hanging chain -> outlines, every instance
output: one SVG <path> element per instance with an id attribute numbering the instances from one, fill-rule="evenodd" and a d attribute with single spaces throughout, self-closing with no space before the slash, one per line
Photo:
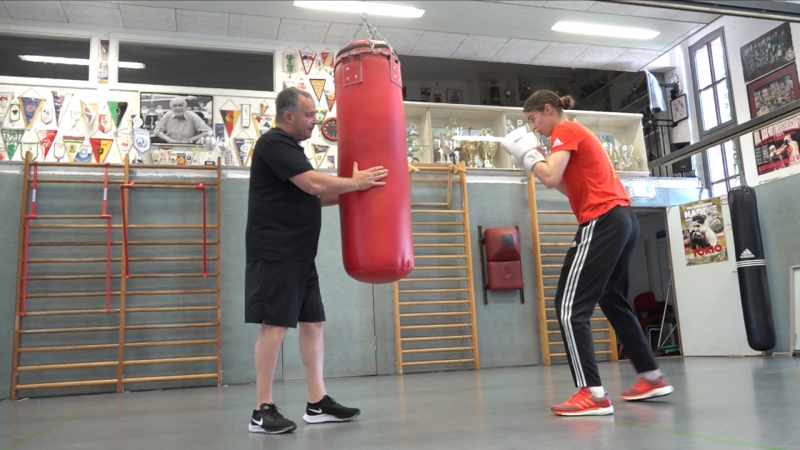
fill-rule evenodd
<path id="1" fill-rule="evenodd" d="M 354 34 L 353 39 L 354 41 L 360 30 L 364 29 L 367 34 L 370 46 L 373 53 L 375 53 L 375 48 L 374 41 L 379 40 L 386 43 L 392 53 L 395 53 L 391 45 L 378 31 L 376 27 L 375 27 L 368 21 L 368 17 L 367 13 L 362 13 L 361 22 L 358 26 Z"/>

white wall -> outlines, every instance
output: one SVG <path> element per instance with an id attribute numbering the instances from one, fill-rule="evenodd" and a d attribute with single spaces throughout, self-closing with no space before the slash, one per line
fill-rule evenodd
<path id="1" fill-rule="evenodd" d="M 680 209 L 678 205 L 667 208 L 668 233 L 674 280 L 674 292 L 681 338 L 682 355 L 687 356 L 727 356 L 756 355 L 761 354 L 749 348 L 745 329 L 734 254 L 734 241 L 730 225 L 730 214 L 727 201 L 723 201 L 722 207 L 729 257 L 729 261 L 710 264 L 690 266 L 686 266 L 681 222 Z"/>
<path id="2" fill-rule="evenodd" d="M 689 47 L 711 32 L 724 27 L 726 54 L 737 122 L 744 123 L 751 119 L 747 90 L 744 81 L 740 49 L 744 45 L 778 26 L 784 22 L 726 16 L 716 20 L 660 58 L 647 67 L 650 69 L 665 72 L 667 82 L 673 73 L 677 73 L 683 84 L 689 107 L 689 118 L 676 126 L 673 132 L 673 141 L 681 142 L 689 138 L 691 143 L 699 142 L 699 115 L 693 92 L 694 88 L 689 57 Z M 742 165 L 748 184 L 754 186 L 779 178 L 800 173 L 800 165 L 758 176 L 754 153 L 754 144 L 752 135 L 745 135 L 740 138 L 742 150 Z M 800 49 L 800 23 L 791 23 L 791 30 L 795 49 Z"/>

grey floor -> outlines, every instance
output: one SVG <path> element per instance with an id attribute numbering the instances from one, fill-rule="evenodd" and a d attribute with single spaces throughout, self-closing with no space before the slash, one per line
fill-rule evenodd
<path id="1" fill-rule="evenodd" d="M 552 416 L 549 410 L 551 403 L 565 400 L 574 391 L 566 366 L 516 368 L 385 377 L 337 379 L 326 381 L 330 395 L 345 404 L 362 408 L 362 416 L 352 423 L 307 425 L 301 419 L 305 402 L 304 383 L 278 383 L 274 399 L 285 415 L 298 422 L 298 429 L 290 435 L 272 436 L 248 434 L 247 425 L 253 405 L 254 386 L 173 390 L 0 402 L 0 449 L 173 449 L 335 449 L 339 450 L 384 449 L 692 449 L 800 449 L 800 362 L 789 358 L 724 358 L 661 359 L 662 367 L 677 389 L 673 396 L 647 403 L 622 403 L 617 394 L 634 380 L 628 362 L 601 364 L 601 372 L 616 409 L 614 417 L 566 418 Z"/>

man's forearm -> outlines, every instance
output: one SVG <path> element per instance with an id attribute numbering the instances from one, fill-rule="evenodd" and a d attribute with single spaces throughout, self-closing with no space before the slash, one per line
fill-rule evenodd
<path id="1" fill-rule="evenodd" d="M 334 196 L 358 190 L 358 186 L 355 180 L 351 178 L 344 178 L 317 172 L 316 173 L 314 181 L 315 189 L 315 194 L 321 196 L 319 197 L 334 195 Z"/>

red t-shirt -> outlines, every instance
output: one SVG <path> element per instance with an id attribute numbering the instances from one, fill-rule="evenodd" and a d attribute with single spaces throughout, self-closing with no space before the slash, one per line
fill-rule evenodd
<path id="1" fill-rule="evenodd" d="M 566 151 L 572 152 L 562 178 L 572 210 L 580 224 L 593 220 L 617 206 L 626 206 L 631 204 L 630 198 L 615 172 L 608 154 L 597 137 L 581 124 L 571 121 L 566 121 L 554 128 L 551 137 L 551 152 Z"/>

